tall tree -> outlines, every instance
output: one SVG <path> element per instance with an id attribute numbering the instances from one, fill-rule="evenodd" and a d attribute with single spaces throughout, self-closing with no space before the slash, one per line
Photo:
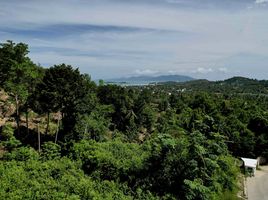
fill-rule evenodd
<path id="1" fill-rule="evenodd" d="M 28 48 L 28 47 L 26 44 L 20 43 L 17 44 L 13 42 L 10 40 L 9 40 L 5 43 L 1 43 L 0 46 L 0 81 L 1 85 L 5 84 L 10 75 L 10 70 L 19 64 L 26 62 L 24 61 L 29 59 L 25 56 L 29 53 Z"/>
<path id="2" fill-rule="evenodd" d="M 27 57 L 28 52 L 28 45 L 21 43 L 16 44 L 11 41 L 6 41 L 8 42 L 0 44 L 1 48 L 0 49 L 0 74 L 1 82 L 4 88 L 14 99 L 15 104 L 16 108 L 16 115 L 17 129 L 19 133 L 20 127 L 20 110 L 21 106 L 25 103 L 29 95 L 29 89 L 31 84 L 31 80 L 35 79 L 36 75 L 36 67 L 34 63 Z"/>
<path id="3" fill-rule="evenodd" d="M 31 77 L 27 80 L 28 84 L 28 97 L 23 107 L 22 106 L 22 111 L 25 112 L 26 116 L 26 122 L 27 132 L 29 135 L 29 108 L 33 108 L 35 106 L 36 102 L 35 103 L 36 98 L 35 96 L 36 92 L 35 92 L 37 88 L 37 84 L 38 84 L 41 82 L 44 75 L 45 69 L 40 66 L 35 66 L 30 69 L 32 69 L 31 73 Z"/>
<path id="4" fill-rule="evenodd" d="M 37 94 L 40 109 L 39 112 L 47 113 L 48 117 L 47 122 L 47 127 L 49 127 L 49 113 L 54 112 L 61 112 L 62 116 L 64 132 L 70 132 L 74 128 L 76 119 L 78 113 L 82 112 L 86 112 L 92 108 L 94 103 L 94 99 L 91 95 L 91 91 L 94 90 L 95 84 L 90 81 L 90 76 L 80 74 L 79 69 L 74 69 L 69 65 L 62 64 L 60 65 L 56 65 L 46 70 L 43 80 L 38 86 Z"/>

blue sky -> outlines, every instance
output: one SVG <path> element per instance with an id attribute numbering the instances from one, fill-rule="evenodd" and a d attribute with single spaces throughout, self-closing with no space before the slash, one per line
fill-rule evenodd
<path id="1" fill-rule="evenodd" d="M 79 68 L 81 72 L 90 74 L 93 79 L 122 77 L 124 76 L 141 75 L 179 74 L 212 80 L 224 79 L 234 76 L 243 76 L 260 79 L 268 79 L 268 0 L 56 0 L 52 1 L 38 0 L 0 0 L 0 41 L 12 40 L 16 42 L 24 42 L 30 45 L 30 56 L 33 61 L 47 67 L 65 62 Z"/>

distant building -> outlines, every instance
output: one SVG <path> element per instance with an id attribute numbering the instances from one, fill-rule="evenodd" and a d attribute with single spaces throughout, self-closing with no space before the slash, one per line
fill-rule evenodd
<path id="1" fill-rule="evenodd" d="M 256 171 L 258 164 L 258 160 L 256 159 L 245 158 L 241 158 L 244 163 L 245 171 L 248 171 L 250 174 L 251 175 L 255 176 Z"/>

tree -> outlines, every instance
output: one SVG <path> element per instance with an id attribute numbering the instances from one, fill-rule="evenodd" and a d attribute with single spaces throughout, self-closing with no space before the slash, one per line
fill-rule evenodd
<path id="1" fill-rule="evenodd" d="M 60 111 L 62 115 L 64 133 L 68 133 L 73 131 L 78 113 L 90 112 L 91 109 L 93 109 L 95 100 L 94 95 L 92 96 L 92 91 L 94 91 L 95 85 L 90 79 L 87 75 L 81 75 L 78 69 L 74 69 L 69 65 L 62 64 L 60 65 L 56 65 L 46 70 L 42 81 L 37 87 L 37 100 L 39 103 L 40 113 L 47 113 L 47 131 L 48 133 L 50 119 L 49 118 L 51 112 L 56 112 Z"/>
<path id="2" fill-rule="evenodd" d="M 109 128 L 111 124 L 111 115 L 113 112 L 113 107 L 108 105 L 96 105 L 96 106 L 92 111 L 90 114 L 79 115 L 78 118 L 79 118 L 78 122 L 75 127 L 76 130 L 75 130 L 78 134 L 79 139 L 93 139 L 97 141 L 101 141 L 106 140 L 109 132 Z"/>
<path id="3" fill-rule="evenodd" d="M 0 74 L 1 82 L 5 90 L 14 98 L 16 109 L 16 116 L 17 128 L 18 134 L 20 129 L 20 110 L 21 106 L 25 103 L 29 95 L 31 85 L 32 81 L 37 77 L 37 73 L 35 64 L 27 57 L 28 52 L 28 45 L 21 43 L 16 44 L 11 41 L 7 41 L 7 43 L 0 44 L 1 48 L 0 49 Z"/>
<path id="4" fill-rule="evenodd" d="M 22 43 L 15 44 L 10 40 L 9 40 L 5 43 L 1 43 L 0 46 L 0 82 L 2 86 L 5 82 L 6 82 L 10 75 L 10 70 L 16 66 L 16 65 L 24 63 L 24 62 L 29 59 L 25 56 L 29 53 L 28 48 L 28 47 L 26 44 Z"/>
<path id="5" fill-rule="evenodd" d="M 97 95 L 99 99 L 101 104 L 109 105 L 113 105 L 114 109 L 114 113 L 112 115 L 112 122 L 115 126 L 115 128 L 121 131 L 125 131 L 129 129 L 129 127 L 134 127 L 133 120 L 134 117 L 135 119 L 134 106 L 134 101 L 131 97 L 131 94 L 128 93 L 127 89 L 114 85 L 106 85 L 98 88 Z"/>
<path id="6" fill-rule="evenodd" d="M 35 66 L 32 68 L 31 77 L 27 80 L 28 84 L 28 97 L 24 105 L 21 110 L 26 113 L 26 120 L 27 134 L 29 134 L 29 108 L 34 108 L 34 107 L 36 104 L 35 99 L 36 101 L 35 93 L 36 95 L 37 84 L 39 84 L 41 82 L 45 72 L 45 69 L 40 66 Z"/>

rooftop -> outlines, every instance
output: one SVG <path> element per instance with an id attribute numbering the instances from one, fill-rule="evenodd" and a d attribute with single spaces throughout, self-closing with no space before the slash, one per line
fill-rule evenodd
<path id="1" fill-rule="evenodd" d="M 258 163 L 257 159 L 243 158 L 241 158 L 243 161 L 245 165 L 245 167 L 257 168 L 255 167 L 257 167 L 257 163 Z"/>

